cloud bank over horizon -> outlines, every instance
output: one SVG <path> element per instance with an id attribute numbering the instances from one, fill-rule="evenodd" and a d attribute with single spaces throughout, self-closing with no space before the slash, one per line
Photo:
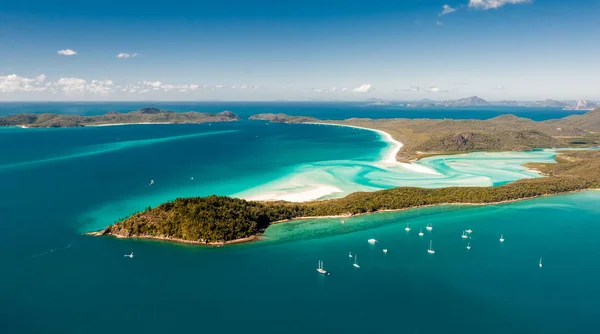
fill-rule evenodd
<path id="1" fill-rule="evenodd" d="M 0 50 L 0 100 L 135 100 L 146 99 L 169 100 L 349 100 L 380 99 L 411 100 L 429 98 L 450 99 L 476 95 L 493 100 L 600 99 L 596 81 L 600 75 L 597 58 L 600 46 L 591 42 L 600 32 L 596 13 L 600 11 L 600 1 L 590 1 L 584 6 L 574 6 L 562 0 L 457 0 L 452 2 L 429 0 L 383 1 L 373 5 L 360 0 L 332 0 L 324 4 L 295 2 L 280 6 L 260 6 L 240 0 L 232 0 L 229 6 L 203 0 L 186 4 L 185 13 L 178 10 L 181 0 L 164 3 L 140 15 L 141 0 L 129 0 L 113 3 L 93 12 L 83 3 L 72 3 L 68 11 L 45 6 L 43 0 L 32 0 L 25 6 L 20 2 L 0 3 L 4 30 L 0 37 L 0 45 L 11 46 Z"/>

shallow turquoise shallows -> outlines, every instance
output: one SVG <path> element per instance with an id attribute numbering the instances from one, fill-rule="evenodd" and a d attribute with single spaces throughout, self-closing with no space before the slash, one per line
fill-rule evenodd
<path id="1" fill-rule="evenodd" d="M 177 197 L 216 194 L 249 198 L 268 197 L 295 199 L 338 197 L 353 191 L 383 189 L 401 185 L 436 187 L 452 185 L 494 186 L 539 175 L 520 166 L 527 161 L 552 162 L 556 152 L 547 150 L 516 153 L 472 154 L 424 159 L 416 167 L 389 163 L 387 159 L 393 147 L 377 132 L 334 126 L 269 124 L 245 121 L 233 124 L 112 126 L 76 129 L 34 129 L 0 128 L 0 227 L 0 333 L 300 333 L 597 333 L 600 327 L 597 323 L 600 273 L 597 236 L 600 232 L 600 191 L 592 191 L 492 206 L 443 206 L 341 219 L 322 219 L 273 225 L 259 242 L 220 248 L 209 248 L 160 242 L 82 236 L 82 232 L 100 229 L 133 212 Z M 320 259 L 332 276 L 320 276 L 315 270 Z M 349 252 L 358 256 L 359 268 L 353 267 Z M 473 229 L 467 240 L 460 237 L 466 229 Z M 426 253 L 431 241 L 435 254 Z M 379 240 L 373 246 L 366 241 L 372 238 Z M 135 252 L 131 259 L 122 255 Z"/>

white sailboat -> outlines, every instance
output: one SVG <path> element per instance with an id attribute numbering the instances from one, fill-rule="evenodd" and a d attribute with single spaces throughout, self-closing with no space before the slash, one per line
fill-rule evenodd
<path id="1" fill-rule="evenodd" d="M 466 231 L 463 231 L 463 233 L 461 237 L 461 238 L 465 239 L 468 238 L 468 234 L 467 236 Z"/>
<path id="2" fill-rule="evenodd" d="M 466 232 L 466 233 L 471 234 L 473 231 L 471 229 L 467 229 Z"/>
<path id="3" fill-rule="evenodd" d="M 383 253 L 387 254 L 388 250 L 389 249 L 383 249 Z"/>
<path id="4" fill-rule="evenodd" d="M 430 246 L 428 250 L 428 253 L 431 254 L 435 254 L 435 250 L 433 250 L 432 245 L 432 240 L 430 240 Z"/>
<path id="5" fill-rule="evenodd" d="M 134 258 L 132 257 L 134 257 L 134 253 L 132 251 L 131 254 L 125 254 L 124 257 Z"/>
<path id="6" fill-rule="evenodd" d="M 505 240 L 503 237 L 503 235 L 502 233 L 499 239 L 499 240 L 502 244 Z"/>
<path id="7" fill-rule="evenodd" d="M 422 230 L 422 227 L 418 235 L 422 237 L 424 234 Z"/>
<path id="8" fill-rule="evenodd" d="M 428 231 L 432 231 L 433 228 L 431 223 L 429 223 L 426 227 L 426 228 Z"/>
<path id="9" fill-rule="evenodd" d="M 468 243 L 466 248 L 469 250 L 471 249 L 470 243 Z"/>
<path id="10" fill-rule="evenodd" d="M 368 243 L 373 244 L 377 243 L 378 241 L 375 239 L 370 239 L 369 238 Z"/>
<path id="11" fill-rule="evenodd" d="M 354 262 L 353 266 L 357 268 L 361 268 L 360 267 L 357 262 L 357 255 L 355 254 L 354 258 Z"/>
<path id="12" fill-rule="evenodd" d="M 543 266 L 542 261 L 542 257 L 540 257 L 539 263 L 539 267 L 542 268 Z"/>
<path id="13" fill-rule="evenodd" d="M 318 265 L 317 272 L 323 275 L 330 275 L 327 271 L 323 269 L 323 262 L 319 260 L 318 263 Z"/>
<path id="14" fill-rule="evenodd" d="M 149 184 L 150 186 L 155 184 L 154 180 L 151 180 Z"/>
<path id="15" fill-rule="evenodd" d="M 349 258 L 350 258 L 354 257 L 353 256 L 351 252 L 349 252 L 349 256 L 348 254 Z"/>
<path id="16" fill-rule="evenodd" d="M 408 224 L 408 222 L 405 228 L 405 231 L 409 232 L 411 229 Z"/>

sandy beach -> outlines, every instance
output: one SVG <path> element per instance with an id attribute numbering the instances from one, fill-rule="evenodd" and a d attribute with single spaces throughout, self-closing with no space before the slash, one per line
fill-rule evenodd
<path id="1" fill-rule="evenodd" d="M 406 163 L 398 162 L 396 158 L 398 153 L 404 145 L 395 139 L 387 132 L 380 130 L 357 126 L 331 123 L 311 122 L 305 122 L 304 124 L 339 126 L 360 129 L 375 132 L 381 135 L 383 141 L 389 144 L 389 149 L 379 163 L 384 166 L 401 166 L 415 172 L 434 175 L 441 175 L 433 169 L 414 163 Z"/>

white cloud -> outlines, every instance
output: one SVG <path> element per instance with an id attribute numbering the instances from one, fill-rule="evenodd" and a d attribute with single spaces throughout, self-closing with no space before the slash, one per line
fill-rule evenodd
<path id="1" fill-rule="evenodd" d="M 448 14 L 455 12 L 456 10 L 457 9 L 453 8 L 447 4 L 445 4 L 442 6 L 442 10 L 439 14 L 439 16 L 447 15 Z"/>
<path id="2" fill-rule="evenodd" d="M 60 87 L 61 90 L 67 94 L 78 93 L 82 93 L 85 91 L 86 85 L 86 80 L 78 78 L 60 78 L 56 83 L 56 85 Z"/>
<path id="3" fill-rule="evenodd" d="M 477 9 L 486 10 L 499 8 L 507 4 L 515 4 L 528 3 L 533 0 L 469 0 L 469 7 Z"/>
<path id="4" fill-rule="evenodd" d="M 436 23 L 436 25 L 440 26 L 444 25 L 444 23 L 438 20 Z"/>
<path id="5" fill-rule="evenodd" d="M 57 54 L 61 55 L 70 56 L 71 56 L 79 54 L 75 51 L 71 49 L 65 49 L 57 51 Z"/>
<path id="6" fill-rule="evenodd" d="M 118 53 L 116 57 L 120 59 L 124 59 L 133 58 L 139 55 L 137 54 L 139 53 Z"/>
<path id="7" fill-rule="evenodd" d="M 153 90 L 155 91 L 162 90 L 166 92 L 173 91 L 185 92 L 198 89 L 200 86 L 195 84 L 183 85 L 177 85 L 167 84 L 160 81 L 141 81 L 136 85 L 130 88 L 136 90 L 140 90 L 140 94 L 144 90 Z"/>
<path id="8" fill-rule="evenodd" d="M 15 74 L 4 76 L 0 76 L 0 93 L 25 92 L 30 92 L 41 91 L 48 90 L 44 83 L 47 77 L 43 74 L 33 78 L 28 78 L 19 76 Z"/>
<path id="9" fill-rule="evenodd" d="M 113 82 L 110 80 L 92 80 L 91 84 L 87 85 L 85 89 L 88 92 L 94 94 L 99 94 L 106 95 L 110 94 L 113 90 Z"/>
<path id="10" fill-rule="evenodd" d="M 403 90 L 406 91 L 417 92 L 421 90 L 420 86 L 417 84 L 411 84 L 409 87 L 409 88 Z"/>
<path id="11" fill-rule="evenodd" d="M 373 88 L 371 84 L 364 84 L 360 86 L 352 89 L 352 92 L 357 93 L 367 93 L 373 90 Z"/>
<path id="12" fill-rule="evenodd" d="M 444 92 L 448 92 L 448 90 L 442 89 L 438 87 L 432 86 L 427 89 L 427 92 L 436 93 Z"/>

